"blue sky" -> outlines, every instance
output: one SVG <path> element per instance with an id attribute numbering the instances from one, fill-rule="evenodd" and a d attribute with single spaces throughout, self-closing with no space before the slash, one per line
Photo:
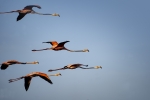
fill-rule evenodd
<path id="1" fill-rule="evenodd" d="M 17 13 L 5 14 L 0 15 L 0 56 L 0 62 L 14 59 L 22 62 L 39 61 L 40 65 L 15 65 L 11 66 L 5 70 L 1 70 L 0 75 L 0 99 L 5 100 L 15 100 L 19 99 L 24 100 L 30 99 L 42 100 L 40 99 L 49 100 L 49 99 L 56 100 L 128 100 L 150 100 L 150 61 L 149 63 L 150 55 L 150 27 L 150 13 L 149 0 L 71 0 L 27 0 L 29 1 L 21 0 L 0 0 L 0 12 L 22 9 L 27 5 L 35 4 L 40 5 L 43 9 L 33 8 L 36 12 L 47 13 L 59 13 L 61 17 L 47 16 L 28 14 L 21 20 L 17 22 L 16 19 L 18 15 Z M 49 74 L 54 74 L 59 72 L 63 75 L 60 77 L 50 77 L 54 84 L 52 85 L 38 77 L 32 79 L 29 90 L 26 92 L 24 88 L 24 79 L 12 83 L 8 83 L 8 80 L 12 78 L 17 78 L 35 71 L 40 71 Z M 88 48 L 90 52 L 82 53 L 76 52 L 76 53 L 64 51 L 50 51 L 32 52 L 31 49 L 38 49 L 47 48 L 51 46 L 50 44 L 42 44 L 42 42 L 54 40 L 61 42 L 68 40 L 71 41 L 65 44 L 68 49 L 76 50 Z M 78 63 L 87 64 L 92 67 L 93 66 L 101 65 L 104 69 L 92 70 L 84 70 L 80 69 L 59 71 L 53 72 L 47 72 L 50 69 L 60 68 L 71 63 Z"/>

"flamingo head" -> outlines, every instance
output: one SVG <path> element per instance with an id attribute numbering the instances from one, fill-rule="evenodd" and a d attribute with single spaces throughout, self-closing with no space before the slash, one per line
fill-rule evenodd
<path id="1" fill-rule="evenodd" d="M 60 15 L 56 13 L 55 13 L 51 15 L 54 16 L 59 16 L 60 18 Z"/>
<path id="2" fill-rule="evenodd" d="M 102 66 L 96 66 L 95 69 L 97 69 L 101 68 L 102 70 Z"/>
<path id="3" fill-rule="evenodd" d="M 61 73 L 56 73 L 58 74 L 54 74 L 57 76 L 62 76 Z"/>
<path id="4" fill-rule="evenodd" d="M 39 64 L 39 62 L 37 61 L 32 62 L 35 64 Z"/>
<path id="5" fill-rule="evenodd" d="M 89 52 L 89 50 L 88 49 L 84 49 L 83 52 Z"/>

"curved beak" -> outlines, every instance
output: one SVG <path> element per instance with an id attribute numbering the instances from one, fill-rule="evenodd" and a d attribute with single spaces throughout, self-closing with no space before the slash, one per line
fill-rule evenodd
<path id="1" fill-rule="evenodd" d="M 37 64 L 39 64 L 39 62 L 37 61 L 34 62 Z"/>

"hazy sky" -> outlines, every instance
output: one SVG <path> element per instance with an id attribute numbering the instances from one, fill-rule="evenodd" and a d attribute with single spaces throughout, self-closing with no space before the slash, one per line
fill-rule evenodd
<path id="1" fill-rule="evenodd" d="M 43 9 L 33 8 L 36 12 L 47 13 L 59 13 L 61 17 L 47 16 L 28 14 L 21 20 L 17 22 L 16 19 L 19 13 L 3 14 L 0 15 L 0 63 L 12 59 L 24 62 L 28 62 L 37 60 L 41 64 L 37 65 L 13 65 L 4 70 L 0 70 L 0 100 L 73 100 L 150 100 L 150 48 L 150 0 L 27 0 L 0 0 L 0 12 L 22 9 L 27 5 L 31 5 L 35 4 L 40 5 Z M 9 78 L 10 79 L 19 77 L 35 71 L 40 71 L 49 74 L 54 74 L 59 72 L 63 75 L 59 77 L 54 76 L 50 77 L 53 83 L 52 85 L 38 77 L 33 78 L 28 91 L 26 93 L 24 86 L 24 79 L 12 83 L 8 83 Z M 51 47 L 51 44 L 42 44 L 42 42 L 53 40 L 60 42 L 68 40 L 71 41 L 65 44 L 66 47 L 73 50 L 78 50 L 88 48 L 91 52 L 83 52 L 51 51 L 32 52 L 31 49 L 39 49 Z M 67 70 L 52 72 L 47 72 L 50 69 L 60 68 L 72 63 L 77 63 L 88 64 L 90 67 L 100 65 L 104 68 L 103 69 L 81 70 L 83 69 Z"/>

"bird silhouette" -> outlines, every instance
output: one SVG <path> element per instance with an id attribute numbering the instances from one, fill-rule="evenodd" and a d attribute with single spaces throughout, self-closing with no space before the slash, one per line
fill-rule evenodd
<path id="1" fill-rule="evenodd" d="M 50 50 L 58 51 L 62 50 L 66 50 L 72 52 L 89 52 L 89 50 L 88 49 L 80 50 L 71 50 L 67 49 L 64 45 L 66 45 L 64 44 L 71 41 L 66 41 L 58 43 L 57 41 L 49 41 L 47 42 L 42 42 L 45 43 L 49 43 L 53 46 L 51 48 L 41 49 L 37 50 L 33 49 L 32 51 L 37 51 Z"/>
<path id="2" fill-rule="evenodd" d="M 80 66 L 86 66 L 87 68 L 88 65 L 81 64 L 77 63 L 79 64 L 70 64 L 66 66 L 65 66 L 62 68 L 52 70 L 48 70 L 49 72 L 54 71 L 61 70 L 70 69 L 83 68 Z"/>
<path id="3" fill-rule="evenodd" d="M 17 21 L 21 20 L 25 15 L 30 13 L 31 14 L 37 14 L 42 15 L 46 15 L 59 16 L 60 18 L 60 15 L 56 13 L 52 14 L 45 14 L 36 12 L 31 8 L 36 7 L 40 9 L 41 9 L 41 6 L 37 5 L 28 5 L 21 10 L 17 10 L 6 12 L 0 12 L 0 14 L 11 13 L 18 12 L 19 14 L 17 18 Z"/>
<path id="4" fill-rule="evenodd" d="M 7 80 L 9 81 L 9 83 L 16 81 L 17 81 L 24 78 L 24 85 L 26 92 L 29 88 L 31 80 L 33 77 L 37 77 L 38 76 L 46 81 L 51 84 L 53 84 L 49 77 L 50 76 L 61 76 L 61 74 L 60 73 L 54 74 L 49 75 L 41 72 L 34 72 L 30 73 L 25 76 L 24 76 L 14 79 Z"/>
<path id="5" fill-rule="evenodd" d="M 1 65 L 0 63 L 1 67 L 1 71 L 2 70 L 8 69 L 6 68 L 10 65 L 19 64 L 39 64 L 39 62 L 38 61 L 30 62 L 20 62 L 16 60 L 9 60 L 5 62 L 4 61 Z"/>
<path id="6" fill-rule="evenodd" d="M 80 64 L 69 64 L 69 65 L 62 67 L 64 68 L 52 69 L 48 70 L 48 72 L 56 71 L 59 70 L 72 69 L 80 68 L 83 69 L 97 69 L 101 68 L 102 70 L 102 66 L 88 67 L 88 65 Z M 80 66 L 85 66 L 89 68 L 82 67 Z"/>

